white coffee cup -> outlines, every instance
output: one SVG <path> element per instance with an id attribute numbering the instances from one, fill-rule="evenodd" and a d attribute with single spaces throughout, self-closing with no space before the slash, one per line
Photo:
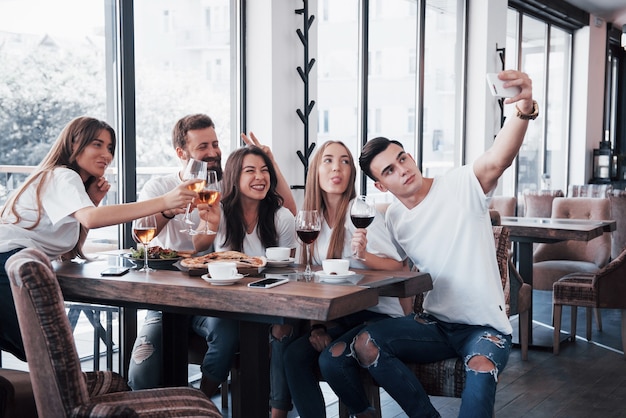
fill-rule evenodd
<path id="1" fill-rule="evenodd" d="M 216 280 L 220 280 L 229 279 L 233 277 L 238 273 L 237 266 L 235 262 L 213 262 L 208 264 L 208 271 L 211 278 Z"/>
<path id="2" fill-rule="evenodd" d="M 277 261 L 282 261 L 290 259 L 291 249 L 287 247 L 268 247 L 266 250 L 266 256 L 268 260 Z"/>
<path id="3" fill-rule="evenodd" d="M 327 259 L 322 261 L 323 270 L 325 274 L 330 275 L 344 275 L 348 274 L 349 270 L 349 260 L 337 259 Z"/>

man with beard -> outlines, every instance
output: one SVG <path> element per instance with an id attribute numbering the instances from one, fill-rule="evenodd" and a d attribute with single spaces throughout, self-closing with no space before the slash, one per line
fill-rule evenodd
<path id="1" fill-rule="evenodd" d="M 222 175 L 221 152 L 213 121 L 209 116 L 202 114 L 184 116 L 175 124 L 172 135 L 172 144 L 182 164 L 181 170 L 173 174 L 152 178 L 144 185 L 138 200 L 144 200 L 163 195 L 183 182 L 182 177 L 184 169 L 190 158 L 206 161 L 208 170 L 215 170 L 221 187 Z M 200 389 L 210 397 L 227 377 L 238 345 L 238 334 L 230 331 L 238 328 L 229 325 L 227 320 L 214 321 L 212 317 L 194 316 L 191 324 L 194 332 L 205 338 L 211 350 L 205 355 L 202 366 L 203 374 Z M 129 386 L 134 390 L 158 387 L 162 385 L 162 316 L 160 311 L 148 311 L 142 328 L 139 333 L 134 345 L 129 368 Z M 175 220 L 175 216 L 185 212 L 186 206 L 173 210 L 162 211 L 157 217 L 157 235 L 151 243 L 166 249 L 172 249 L 178 251 L 194 251 L 192 236 L 186 233 L 185 225 Z M 253 133 L 248 137 L 243 133 L 241 137 L 246 144 L 259 146 L 269 157 L 274 164 L 278 178 L 277 191 L 284 200 L 283 206 L 296 214 L 296 204 L 289 187 L 275 162 L 269 147 L 260 145 Z M 200 223 L 199 211 L 191 210 L 190 219 L 197 227 Z"/>

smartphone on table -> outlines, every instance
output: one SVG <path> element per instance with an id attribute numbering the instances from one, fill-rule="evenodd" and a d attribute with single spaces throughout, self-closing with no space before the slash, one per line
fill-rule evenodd
<path id="1" fill-rule="evenodd" d="M 288 277 L 283 276 L 279 276 L 267 277 L 266 278 L 255 281 L 248 284 L 248 287 L 253 288 L 270 288 L 275 287 L 288 282 L 289 281 Z"/>
<path id="2" fill-rule="evenodd" d="M 121 276 L 129 272 L 130 268 L 129 267 L 115 266 L 114 267 L 110 267 L 104 270 L 100 273 L 103 276 Z"/>

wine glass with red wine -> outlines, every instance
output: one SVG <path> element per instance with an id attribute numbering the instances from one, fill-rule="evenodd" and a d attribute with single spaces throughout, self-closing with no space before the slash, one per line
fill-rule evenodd
<path id="1" fill-rule="evenodd" d="M 353 202 L 350 211 L 350 217 L 353 224 L 356 228 L 367 228 L 374 220 L 376 210 L 374 202 L 368 196 L 362 195 L 358 195 Z M 359 257 L 355 250 L 352 256 L 355 259 L 363 261 L 365 260 Z"/>
<path id="2" fill-rule="evenodd" d="M 306 246 L 306 265 L 304 273 L 305 278 L 308 280 L 312 277 L 311 266 L 311 257 L 310 246 L 317 238 L 320 232 L 321 226 L 321 220 L 320 215 L 317 210 L 300 210 L 297 215 L 295 220 L 296 226 L 296 232 L 299 238 Z"/>

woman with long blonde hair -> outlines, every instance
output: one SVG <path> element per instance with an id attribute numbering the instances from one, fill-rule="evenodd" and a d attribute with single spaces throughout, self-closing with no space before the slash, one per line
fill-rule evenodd
<path id="1" fill-rule="evenodd" d="M 10 352 L 25 361 L 25 355 L 7 275 L 4 266 L 9 257 L 22 249 L 32 247 L 40 249 L 51 258 L 70 259 L 76 257 L 85 258 L 82 248 L 89 229 L 129 222 L 137 218 L 166 210 L 183 207 L 198 195 L 186 188 L 190 181 L 161 197 L 145 201 L 115 205 L 98 206 L 109 190 L 110 185 L 104 176 L 106 169 L 112 162 L 115 150 L 116 138 L 113 128 L 105 122 L 89 117 L 77 117 L 67 124 L 46 156 L 27 179 L 10 197 L 0 212 L 0 349 Z"/>
<path id="2" fill-rule="evenodd" d="M 322 226 L 319 236 L 312 245 L 312 264 L 319 265 L 325 259 L 349 259 L 351 268 L 387 270 L 400 270 L 404 268 L 401 258 L 397 252 L 385 227 L 382 214 L 377 213 L 373 222 L 367 229 L 357 229 L 350 220 L 349 209 L 356 196 L 355 187 L 356 169 L 353 157 L 348 148 L 341 141 L 328 141 L 323 144 L 311 160 L 307 177 L 303 210 L 317 210 L 322 216 Z M 386 318 L 404 316 L 406 307 L 396 298 L 381 297 L 377 306 L 337 320 L 328 324 L 313 324 L 307 334 L 299 337 L 289 325 L 274 325 L 272 331 L 272 362 L 277 355 L 283 356 L 283 375 L 289 389 L 283 389 L 292 399 L 301 417 L 306 418 L 319 418 L 325 416 L 325 406 L 317 375 L 317 360 L 322 350 L 343 347 L 366 323 Z M 284 417 L 291 406 L 289 396 L 284 396 L 281 404 L 271 404 L 273 418 Z M 272 378 L 272 392 L 280 392 L 279 379 Z M 304 262 L 305 248 L 300 246 L 301 262 Z M 279 375 L 280 370 L 273 367 L 273 373 Z"/>

